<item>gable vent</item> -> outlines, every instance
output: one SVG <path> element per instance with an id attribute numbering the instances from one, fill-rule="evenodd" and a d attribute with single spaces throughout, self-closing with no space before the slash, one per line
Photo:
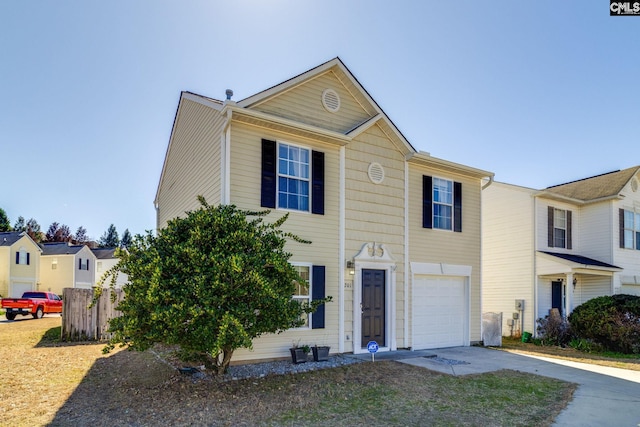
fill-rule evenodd
<path id="1" fill-rule="evenodd" d="M 634 177 L 631 181 L 631 187 L 633 192 L 636 192 L 638 188 L 638 182 L 636 178 Z"/>
<path id="2" fill-rule="evenodd" d="M 337 112 L 340 108 L 340 100 L 339 96 L 335 90 L 331 89 L 325 89 L 322 94 L 322 104 L 326 110 L 333 113 Z"/>
<path id="3" fill-rule="evenodd" d="M 369 164 L 368 171 L 368 175 L 370 180 L 375 184 L 380 184 L 383 182 L 384 178 L 384 170 L 382 166 L 378 163 L 374 163 Z"/>

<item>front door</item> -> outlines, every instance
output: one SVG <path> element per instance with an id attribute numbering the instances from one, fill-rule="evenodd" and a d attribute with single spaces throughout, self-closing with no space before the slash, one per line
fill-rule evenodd
<path id="1" fill-rule="evenodd" d="M 552 309 L 557 308 L 561 317 L 563 314 L 563 297 L 562 299 L 563 291 L 563 283 L 560 281 L 552 281 L 552 290 L 551 295 L 552 303 L 551 305 Z"/>
<path id="2" fill-rule="evenodd" d="M 362 299 L 361 306 L 362 310 L 361 325 L 362 334 L 361 339 L 361 347 L 366 349 L 368 341 L 376 341 L 381 348 L 385 345 L 385 270 L 362 269 Z"/>

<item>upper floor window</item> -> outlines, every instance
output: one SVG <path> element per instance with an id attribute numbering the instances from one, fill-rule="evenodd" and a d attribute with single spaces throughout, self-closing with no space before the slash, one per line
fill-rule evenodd
<path id="1" fill-rule="evenodd" d="M 30 263 L 30 254 L 26 250 L 24 247 L 21 247 L 17 253 L 16 251 L 16 264 L 25 265 L 29 265 Z"/>
<path id="2" fill-rule="evenodd" d="M 640 250 L 640 213 L 629 210 L 620 209 L 620 227 L 621 231 L 620 240 L 621 238 L 620 247 L 624 248 Z"/>
<path id="3" fill-rule="evenodd" d="M 89 259 L 85 259 L 79 258 L 79 270 L 89 270 Z"/>
<path id="4" fill-rule="evenodd" d="M 550 247 L 572 249 L 572 211 L 568 210 L 559 209 L 549 206 L 548 209 L 548 246 Z"/>
<path id="5" fill-rule="evenodd" d="M 440 178 L 428 176 L 423 176 L 423 228 L 433 228 L 458 232 L 462 232 L 462 183 Z"/>
<path id="6" fill-rule="evenodd" d="M 278 149 L 278 207 L 281 208 L 305 211 L 309 210 L 310 153 L 308 149 L 280 143 Z"/>
<path id="7" fill-rule="evenodd" d="M 279 208 L 303 211 L 324 215 L 324 153 L 306 148 L 284 143 L 262 139 L 261 175 L 261 206 L 268 208 Z"/>

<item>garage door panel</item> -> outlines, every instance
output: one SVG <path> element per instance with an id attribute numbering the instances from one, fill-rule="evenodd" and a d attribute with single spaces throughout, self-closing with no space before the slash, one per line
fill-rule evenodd
<path id="1" fill-rule="evenodd" d="M 413 327 L 414 332 L 413 343 L 413 349 L 422 349 L 461 346 L 467 344 L 465 324 L 469 321 L 466 300 L 466 279 L 462 277 L 416 276 L 414 280 Z"/>

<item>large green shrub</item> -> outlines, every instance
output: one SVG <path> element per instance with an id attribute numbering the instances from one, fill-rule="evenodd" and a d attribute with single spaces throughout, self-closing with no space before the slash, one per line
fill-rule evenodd
<path id="1" fill-rule="evenodd" d="M 569 318 L 572 330 L 577 337 L 592 340 L 609 350 L 626 353 L 640 353 L 640 296 L 620 294 L 618 295 L 597 297 L 575 308 Z"/>

